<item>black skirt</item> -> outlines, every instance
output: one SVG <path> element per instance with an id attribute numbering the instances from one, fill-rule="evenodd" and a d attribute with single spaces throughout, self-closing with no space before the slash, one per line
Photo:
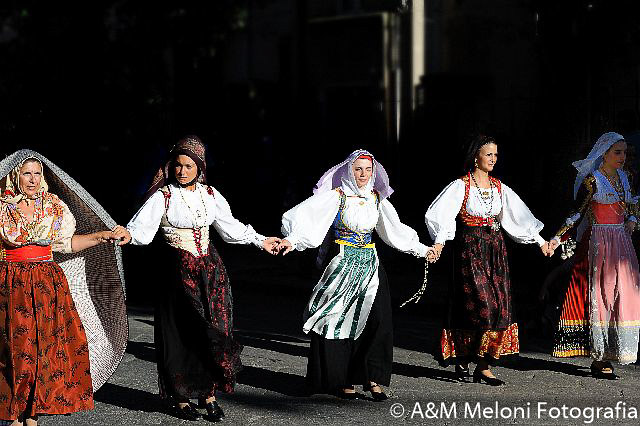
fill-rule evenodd
<path id="1" fill-rule="evenodd" d="M 366 385 L 371 382 L 386 386 L 390 384 L 393 356 L 393 334 L 391 302 L 386 273 L 380 263 L 379 268 L 379 284 L 375 299 L 363 331 L 357 339 L 326 339 L 314 332 L 311 332 L 311 344 L 308 360 L 306 381 L 310 391 L 316 393 L 332 393 L 338 389 L 348 386 L 358 384 Z"/>
<path id="2" fill-rule="evenodd" d="M 241 348 L 233 338 L 232 296 L 227 273 L 220 257 L 214 247 L 210 244 L 208 256 L 196 257 L 186 251 L 169 247 L 161 264 L 167 266 L 167 276 L 157 294 L 154 328 L 160 398 L 183 402 L 191 398 L 206 398 L 214 395 L 215 391 L 233 392 L 236 374 L 242 367 L 240 357 Z"/>

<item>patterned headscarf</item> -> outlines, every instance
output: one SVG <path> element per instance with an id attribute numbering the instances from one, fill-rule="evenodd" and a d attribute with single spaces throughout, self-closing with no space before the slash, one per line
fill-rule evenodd
<path id="1" fill-rule="evenodd" d="M 598 168 L 603 161 L 603 157 L 606 152 L 611 146 L 620 141 L 624 141 L 624 137 L 620 134 L 613 132 L 607 132 L 599 137 L 586 159 L 573 162 L 572 164 L 578 171 L 574 184 L 574 199 L 576 198 L 580 186 L 586 177 Z"/>
<path id="2" fill-rule="evenodd" d="M 42 163 L 38 158 L 32 157 L 26 158 L 10 171 L 11 172 L 0 181 L 0 202 L 12 204 L 17 204 L 22 200 L 34 199 L 42 197 L 48 190 L 48 185 L 44 176 L 44 169 Z M 42 173 L 40 183 L 40 187 L 35 197 L 29 198 L 24 192 L 19 183 L 20 171 L 23 165 L 28 162 L 37 162 L 40 166 Z"/>
<path id="3" fill-rule="evenodd" d="M 369 195 L 372 189 L 376 190 L 383 200 L 393 193 L 393 189 L 389 185 L 389 178 L 387 173 L 383 166 L 376 160 L 372 154 L 365 150 L 356 150 L 344 161 L 328 170 L 320 179 L 316 184 L 313 190 L 314 194 L 325 192 L 333 189 L 337 187 L 341 187 L 349 194 L 359 195 L 365 197 Z M 362 156 L 371 157 L 373 165 L 373 172 L 369 181 L 365 187 L 361 189 L 357 187 L 352 167 L 353 163 Z"/>
<path id="4" fill-rule="evenodd" d="M 151 186 L 147 191 L 144 198 L 145 202 L 150 197 L 158 190 L 166 185 L 175 179 L 173 174 L 172 165 L 178 155 L 185 155 L 191 158 L 196 164 L 198 169 L 196 181 L 202 184 L 206 184 L 206 148 L 202 141 L 196 136 L 191 135 L 183 138 L 170 150 L 169 157 L 163 167 L 159 168 L 154 177 Z"/>

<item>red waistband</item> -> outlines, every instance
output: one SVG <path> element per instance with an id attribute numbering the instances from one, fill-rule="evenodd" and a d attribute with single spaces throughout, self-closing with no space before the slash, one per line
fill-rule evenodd
<path id="1" fill-rule="evenodd" d="M 591 204 L 594 223 L 601 224 L 623 224 L 625 220 L 625 216 L 626 208 L 625 203 L 621 202 L 610 204 L 605 204 L 593 202 Z"/>
<path id="2" fill-rule="evenodd" d="M 10 262 L 36 262 L 53 261 L 51 246 L 46 246 L 28 245 L 16 248 L 10 248 L 6 247 L 2 249 L 3 252 L 0 260 Z"/>
<path id="3" fill-rule="evenodd" d="M 475 226 L 479 227 L 484 226 L 492 226 L 495 221 L 495 217 L 490 217 L 486 218 L 478 216 L 473 216 L 468 214 L 466 215 L 461 215 L 461 218 L 464 224 L 468 226 Z"/>

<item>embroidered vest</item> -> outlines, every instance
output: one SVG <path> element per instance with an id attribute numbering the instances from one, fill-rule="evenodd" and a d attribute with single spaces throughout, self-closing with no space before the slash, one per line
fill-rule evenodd
<path id="1" fill-rule="evenodd" d="M 165 213 L 161 222 L 161 227 L 163 236 L 166 242 L 172 247 L 184 250 L 189 252 L 196 257 L 201 257 L 208 254 L 209 238 L 209 227 L 207 226 L 196 228 L 177 228 L 170 223 L 167 216 L 169 205 L 171 197 L 171 193 L 168 187 L 164 187 L 160 189 L 165 198 Z M 213 189 L 207 185 L 207 194 L 214 196 Z"/>
<path id="2" fill-rule="evenodd" d="M 349 245 L 362 248 L 368 247 L 372 247 L 375 245 L 371 242 L 372 238 L 372 232 L 358 232 L 351 229 L 344 223 L 342 219 L 347 197 L 345 193 L 339 188 L 337 190 L 340 195 L 340 206 L 337 214 L 334 220 L 333 226 L 335 242 L 339 244 Z M 374 189 L 374 193 L 376 200 L 376 207 L 379 208 L 379 194 Z"/>
<path id="3" fill-rule="evenodd" d="M 468 175 L 461 178 L 465 184 L 465 193 L 463 202 L 459 214 L 460 218 L 465 225 L 470 226 L 492 226 L 497 219 L 493 216 L 487 218 L 480 216 L 475 216 L 469 213 L 466 208 L 469 197 L 471 176 L 470 178 L 470 172 Z M 490 176 L 489 178 L 498 191 L 499 196 L 501 196 L 501 182 L 497 179 Z"/>

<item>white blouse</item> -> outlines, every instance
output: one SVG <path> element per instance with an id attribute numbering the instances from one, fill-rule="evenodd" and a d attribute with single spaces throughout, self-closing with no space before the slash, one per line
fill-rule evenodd
<path id="1" fill-rule="evenodd" d="M 399 251 L 412 254 L 418 257 L 425 257 L 428 248 L 420 242 L 416 231 L 401 222 L 395 209 L 388 199 L 382 200 L 378 208 L 375 196 L 365 197 L 347 196 L 342 216 L 343 223 L 350 229 L 357 232 L 371 232 L 375 229 L 383 241 Z M 340 195 L 338 191 L 330 190 L 312 196 L 285 213 L 282 219 L 282 232 L 295 249 L 302 251 L 307 248 L 313 248 L 321 245 L 339 210 L 340 204 Z"/>
<path id="2" fill-rule="evenodd" d="M 165 215 L 165 197 L 160 189 L 148 199 L 126 226 L 132 237 L 132 245 L 145 245 L 151 242 L 160 227 L 164 234 L 172 234 L 174 229 L 192 229 L 213 226 L 225 242 L 237 244 L 252 244 L 261 248 L 266 237 L 259 234 L 249 225 L 245 225 L 233 217 L 230 207 L 226 199 L 213 187 L 213 196 L 208 193 L 206 186 L 197 183 L 194 191 L 190 191 L 175 185 L 169 185 L 170 194 L 169 205 Z"/>
<path id="3" fill-rule="evenodd" d="M 472 215 L 487 218 L 496 215 L 504 231 L 516 242 L 528 244 L 534 242 L 542 246 L 545 242 L 539 233 L 543 227 L 542 223 L 536 219 L 528 208 L 516 193 L 505 184 L 501 183 L 502 197 L 495 186 L 493 190 L 493 203 L 488 199 L 483 200 L 476 186 L 470 186 L 466 209 Z M 465 193 L 465 182 L 461 179 L 457 179 L 446 187 L 436 198 L 429 207 L 425 215 L 425 220 L 431 237 L 437 243 L 443 244 L 447 241 L 454 239 L 456 228 L 456 217 L 461 209 Z M 482 190 L 488 193 L 488 188 Z"/>

